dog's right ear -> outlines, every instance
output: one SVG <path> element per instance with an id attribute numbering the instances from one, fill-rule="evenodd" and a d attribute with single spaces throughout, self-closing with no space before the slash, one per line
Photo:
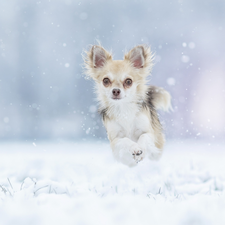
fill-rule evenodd
<path id="1" fill-rule="evenodd" d="M 97 45 L 95 45 L 91 47 L 89 51 L 87 51 L 84 57 L 84 61 L 86 70 L 86 74 L 94 79 L 95 79 L 97 74 L 98 74 L 98 71 L 104 67 L 107 63 L 108 60 L 112 60 L 112 55 L 108 52 L 102 47 Z"/>
<path id="2" fill-rule="evenodd" d="M 141 74 L 145 77 L 149 75 L 150 74 L 153 63 L 153 56 L 150 49 L 151 48 L 146 45 L 138 45 L 125 54 L 124 59 L 125 60 L 129 62 L 130 64 L 136 71 L 137 72 Z"/>

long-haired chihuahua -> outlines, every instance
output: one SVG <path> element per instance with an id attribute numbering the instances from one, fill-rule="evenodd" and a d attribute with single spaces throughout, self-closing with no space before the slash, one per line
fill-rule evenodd
<path id="1" fill-rule="evenodd" d="M 113 60 L 111 53 L 105 50 L 102 46 L 94 45 L 85 54 L 84 59 L 86 71 L 86 75 L 94 79 L 96 86 L 96 91 L 99 104 L 99 111 L 106 129 L 114 157 L 120 162 L 129 166 L 134 166 L 146 157 L 150 159 L 159 159 L 162 153 L 165 140 L 162 127 L 158 117 L 157 110 L 160 109 L 167 111 L 171 108 L 171 97 L 169 93 L 162 88 L 147 85 L 147 78 L 151 71 L 153 63 L 152 54 L 149 46 L 141 45 L 137 46 L 124 55 L 124 60 Z"/>

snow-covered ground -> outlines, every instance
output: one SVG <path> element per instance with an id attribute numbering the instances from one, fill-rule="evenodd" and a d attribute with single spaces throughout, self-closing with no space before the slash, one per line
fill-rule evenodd
<path id="1" fill-rule="evenodd" d="M 114 161 L 108 143 L 29 143 L 0 143 L 0 225 L 59 225 L 63 224 L 68 225 L 87 225 L 136 224 L 185 225 L 225 225 L 225 144 L 209 145 L 205 142 L 175 141 L 167 142 L 162 159 L 158 162 L 153 162 L 146 159 L 134 168 L 129 168 Z"/>

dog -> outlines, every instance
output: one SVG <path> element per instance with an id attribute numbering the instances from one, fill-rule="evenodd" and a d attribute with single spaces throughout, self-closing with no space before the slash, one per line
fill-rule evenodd
<path id="1" fill-rule="evenodd" d="M 153 57 L 149 46 L 143 45 L 138 45 L 125 54 L 123 60 L 113 60 L 112 54 L 104 49 L 101 45 L 93 45 L 84 55 L 85 74 L 96 82 L 95 88 L 99 105 L 99 112 L 102 117 L 104 125 L 106 129 L 111 148 L 114 156 L 118 161 L 128 166 L 132 167 L 142 160 L 146 157 L 152 160 L 158 160 L 162 154 L 165 140 L 162 127 L 156 110 L 161 109 L 167 112 L 171 107 L 171 97 L 169 93 L 160 87 L 151 86 L 147 85 L 147 78 L 151 71 L 153 64 Z"/>

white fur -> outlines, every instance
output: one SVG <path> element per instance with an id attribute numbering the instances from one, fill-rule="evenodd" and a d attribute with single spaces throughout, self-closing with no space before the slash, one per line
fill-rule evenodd
<path id="1" fill-rule="evenodd" d="M 107 121 L 105 124 L 110 140 L 113 140 L 111 144 L 113 151 L 114 157 L 119 161 L 129 166 L 134 166 L 140 161 L 147 155 L 148 155 L 150 159 L 158 159 L 160 155 L 160 151 L 155 147 L 154 142 L 154 133 L 148 128 L 151 127 L 149 119 L 145 114 L 139 111 L 137 104 L 126 104 L 116 104 L 113 106 L 115 119 Z M 140 156 L 135 153 L 140 153 L 141 150 Z"/>
<path id="2" fill-rule="evenodd" d="M 161 108 L 165 110 L 170 106 L 170 95 L 160 87 L 159 90 L 154 87 L 150 90 L 152 94 L 151 104 L 153 104 L 153 108 L 147 104 L 148 98 L 147 92 L 149 88 L 146 84 L 146 79 L 150 72 L 152 67 L 152 55 L 149 47 L 140 45 L 132 49 L 124 56 L 124 60 L 113 60 L 112 54 L 108 52 L 101 46 L 93 46 L 87 54 L 85 60 L 86 74 L 91 77 L 96 81 L 96 91 L 99 103 L 99 109 L 103 117 L 103 121 L 107 131 L 108 136 L 114 156 L 117 160 L 129 166 L 134 166 L 147 155 L 152 159 L 156 159 L 160 157 L 164 142 L 164 137 L 162 133 L 161 126 L 156 114 L 155 109 Z"/>

